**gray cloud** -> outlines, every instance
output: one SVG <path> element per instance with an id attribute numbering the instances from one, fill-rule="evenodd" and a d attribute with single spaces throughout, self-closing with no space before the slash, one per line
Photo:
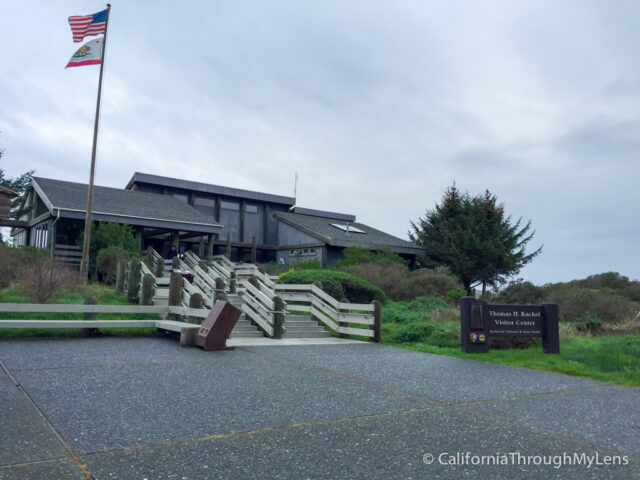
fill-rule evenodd
<path id="1" fill-rule="evenodd" d="M 129 2 L 113 6 L 108 45 L 96 183 L 123 187 L 135 170 L 288 195 L 292 195 L 294 172 L 300 172 L 298 202 L 304 206 L 356 213 L 362 221 L 405 238 L 410 222 L 425 214 L 453 181 L 473 194 L 490 188 L 516 217 L 531 218 L 537 232 L 534 245 L 545 244 L 544 254 L 521 273 L 537 283 L 571 278 L 612 269 L 634 278 L 640 277 L 640 260 L 635 250 L 640 233 L 637 152 L 640 139 L 638 106 L 640 67 L 634 47 L 640 39 L 635 25 L 640 9 L 636 2 L 552 1 L 422 2 L 203 2 Z M 2 166 L 10 176 L 34 167 L 39 175 L 87 182 L 97 78 L 96 67 L 62 68 L 74 50 L 65 16 L 89 13 L 83 1 L 33 2 L 26 6 L 13 1 L 2 5 L 5 24 L 0 34 L 4 74 L 0 78 L 0 145 L 6 152 Z"/>

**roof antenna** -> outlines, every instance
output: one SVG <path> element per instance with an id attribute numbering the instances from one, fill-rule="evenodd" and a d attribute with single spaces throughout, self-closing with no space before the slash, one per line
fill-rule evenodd
<path id="1" fill-rule="evenodd" d="M 295 171 L 294 188 L 294 202 L 296 201 L 297 197 L 297 185 L 299 176 L 297 171 L 296 173 Z"/>

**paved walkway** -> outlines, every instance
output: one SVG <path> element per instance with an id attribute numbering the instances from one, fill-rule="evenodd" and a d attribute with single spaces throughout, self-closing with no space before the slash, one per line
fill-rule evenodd
<path id="1" fill-rule="evenodd" d="M 215 352 L 180 348 L 175 340 L 164 338 L 97 338 L 0 340 L 0 480 L 17 479 L 283 479 L 580 478 L 640 478 L 640 390 L 581 379 L 480 362 L 423 354 L 366 343 L 274 346 L 240 346 L 233 351 Z M 591 467 L 566 463 L 593 460 Z M 626 465 L 603 465 L 612 461 L 630 462 Z"/>

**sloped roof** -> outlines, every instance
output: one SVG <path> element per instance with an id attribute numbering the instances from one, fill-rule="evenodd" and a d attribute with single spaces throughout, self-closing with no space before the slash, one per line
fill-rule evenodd
<path id="1" fill-rule="evenodd" d="M 295 204 L 295 198 L 272 194 L 242 189 L 204 183 L 138 172 L 135 172 L 125 188 L 131 189 L 135 183 L 150 184 L 187 190 L 247 199 L 257 201 L 263 201 L 291 206 Z"/>
<path id="2" fill-rule="evenodd" d="M 92 205 L 92 218 L 97 221 L 107 221 L 152 227 L 214 233 L 219 231 L 221 225 L 189 205 L 171 196 L 99 186 L 94 186 Z M 84 218 L 89 185 L 78 183 L 39 177 L 33 177 L 32 185 L 52 214 L 72 218 Z"/>
<path id="3" fill-rule="evenodd" d="M 355 246 L 377 250 L 386 246 L 397 253 L 418 254 L 425 254 L 425 249 L 411 242 L 399 238 L 358 222 L 348 222 L 350 228 L 354 227 L 365 233 L 348 232 L 331 224 L 347 225 L 343 222 L 334 218 L 306 215 L 287 212 L 274 212 L 275 217 L 287 224 L 321 240 L 331 246 L 347 247 Z"/>

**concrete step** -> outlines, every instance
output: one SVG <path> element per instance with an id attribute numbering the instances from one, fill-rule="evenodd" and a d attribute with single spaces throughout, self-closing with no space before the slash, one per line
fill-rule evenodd
<path id="1" fill-rule="evenodd" d="M 253 332 L 258 331 L 257 327 L 253 326 L 240 326 L 236 325 L 233 329 L 232 331 L 235 332 Z"/>
<path id="2" fill-rule="evenodd" d="M 261 331 L 245 332 L 238 332 L 234 330 L 230 333 L 230 338 L 263 338 L 264 336 Z"/>
<path id="3" fill-rule="evenodd" d="M 304 332 L 291 332 L 287 329 L 284 334 L 282 338 L 330 338 L 331 334 L 326 331 Z"/>
<path id="4" fill-rule="evenodd" d="M 324 327 L 318 326 L 319 325 L 305 326 L 298 326 L 289 324 L 285 324 L 285 325 L 287 332 L 304 332 L 325 331 Z"/>

